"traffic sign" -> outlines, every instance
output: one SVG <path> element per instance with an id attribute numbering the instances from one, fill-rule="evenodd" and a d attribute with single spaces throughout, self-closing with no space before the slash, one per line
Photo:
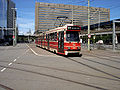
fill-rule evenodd
<path id="1" fill-rule="evenodd" d="M 91 38 L 91 34 L 88 34 L 88 38 Z"/>

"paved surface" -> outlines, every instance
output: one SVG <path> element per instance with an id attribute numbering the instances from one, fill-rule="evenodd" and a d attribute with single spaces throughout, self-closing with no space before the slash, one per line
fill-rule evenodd
<path id="1" fill-rule="evenodd" d="M 81 57 L 65 57 L 57 55 L 45 50 L 35 46 L 34 44 L 27 44 L 29 45 L 23 44 L 19 44 L 15 47 L 9 46 L 3 47 L 2 45 L 0 48 L 0 87 L 3 85 L 10 88 L 9 89 L 20 90 L 120 90 L 120 54 L 115 52 L 102 50 L 93 50 L 90 52 L 84 49 L 82 49 L 83 56 Z M 0 88 L 0 90 L 9 90 L 7 89 L 2 89 Z"/>

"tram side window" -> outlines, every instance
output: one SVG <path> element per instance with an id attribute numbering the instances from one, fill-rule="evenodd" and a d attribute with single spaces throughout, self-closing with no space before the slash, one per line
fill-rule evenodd
<path id="1" fill-rule="evenodd" d="M 52 32 L 50 35 L 50 39 L 52 42 L 53 37 Z"/>
<path id="2" fill-rule="evenodd" d="M 41 39 L 41 35 L 39 39 L 40 41 Z"/>
<path id="3" fill-rule="evenodd" d="M 46 42 L 47 40 L 47 33 L 46 35 Z"/>
<path id="4" fill-rule="evenodd" d="M 54 33 L 52 33 L 52 41 L 54 41 Z"/>
<path id="5" fill-rule="evenodd" d="M 57 32 L 55 32 L 54 35 L 54 41 L 57 41 Z"/>
<path id="6" fill-rule="evenodd" d="M 50 36 L 50 40 L 53 41 L 57 41 L 57 32 L 53 33 L 51 33 Z"/>
<path id="7" fill-rule="evenodd" d="M 43 41 L 44 39 L 44 33 L 43 35 Z"/>
<path id="8" fill-rule="evenodd" d="M 51 40 L 51 33 L 49 36 L 49 40 Z"/>
<path id="9" fill-rule="evenodd" d="M 53 34 L 51 32 L 51 40 L 53 40 Z"/>

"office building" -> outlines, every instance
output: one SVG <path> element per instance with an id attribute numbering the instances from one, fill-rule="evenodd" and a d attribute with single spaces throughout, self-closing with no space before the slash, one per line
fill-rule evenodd
<path id="1" fill-rule="evenodd" d="M 57 27 L 62 23 L 62 25 L 69 23 L 73 23 L 74 25 L 85 26 L 88 24 L 88 7 L 84 6 L 71 5 L 59 4 L 46 3 L 36 2 L 35 5 L 35 30 L 36 32 L 40 31 L 44 31 Z M 102 8 L 90 7 L 90 16 L 91 18 L 90 23 L 91 25 L 94 24 L 102 22 L 105 22 L 110 20 L 110 9 Z"/>
<path id="2" fill-rule="evenodd" d="M 16 22 L 15 24 L 16 20 L 15 22 L 16 18 L 16 10 L 14 9 L 15 7 L 15 3 L 13 1 L 9 0 L 0 0 L 0 38 L 3 42 L 4 41 L 12 42 L 13 31 L 13 27 L 14 29 Z"/>
<path id="3" fill-rule="evenodd" d="M 4 38 L 4 32 L 3 28 L 7 28 L 7 0 L 0 0 L 0 40 L 3 40 Z"/>

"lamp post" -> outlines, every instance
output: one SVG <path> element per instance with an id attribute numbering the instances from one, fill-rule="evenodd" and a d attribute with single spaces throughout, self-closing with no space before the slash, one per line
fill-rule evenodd
<path id="1" fill-rule="evenodd" d="M 98 11 L 99 15 L 99 19 L 98 26 L 98 30 L 100 30 L 100 20 L 101 22 L 100 13 L 100 7 L 99 9 L 99 13 Z"/>
<path id="2" fill-rule="evenodd" d="M 88 35 L 90 35 L 90 1 L 88 0 Z M 88 51 L 90 51 L 90 38 L 88 38 Z"/>
<path id="3" fill-rule="evenodd" d="M 16 23 L 15 10 L 18 8 L 11 8 L 13 11 L 13 48 L 17 43 L 17 38 L 16 33 L 17 35 L 16 28 Z"/>

